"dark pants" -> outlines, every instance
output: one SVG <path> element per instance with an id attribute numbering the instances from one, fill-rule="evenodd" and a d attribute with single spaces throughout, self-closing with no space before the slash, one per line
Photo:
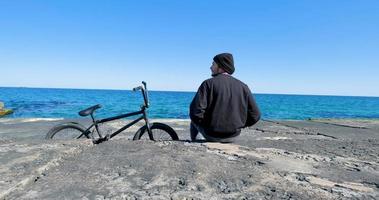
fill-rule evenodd
<path id="1" fill-rule="evenodd" d="M 234 142 L 234 141 L 239 134 L 233 137 L 225 138 L 218 138 L 210 136 L 205 133 L 204 128 L 196 124 L 191 121 L 190 130 L 191 135 L 191 139 L 192 141 L 196 141 L 197 139 L 198 133 L 202 133 L 201 134 L 205 139 L 207 141 L 212 142 L 216 142 L 227 143 Z"/>

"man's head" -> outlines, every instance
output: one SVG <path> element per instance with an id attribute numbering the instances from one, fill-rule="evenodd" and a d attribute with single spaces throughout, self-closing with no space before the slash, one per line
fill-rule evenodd
<path id="1" fill-rule="evenodd" d="M 232 54 L 228 53 L 223 53 L 216 55 L 213 59 L 214 62 L 213 62 L 211 67 L 212 75 L 214 75 L 225 72 L 231 75 L 232 74 L 233 74 L 235 70 L 234 65 L 233 57 Z"/>

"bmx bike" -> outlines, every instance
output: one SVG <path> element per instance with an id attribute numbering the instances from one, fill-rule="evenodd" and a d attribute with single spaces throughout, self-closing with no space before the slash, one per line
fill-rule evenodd
<path id="1" fill-rule="evenodd" d="M 96 120 L 94 116 L 94 112 L 102 106 L 99 104 L 92 106 L 79 112 L 79 115 L 83 117 L 87 116 L 91 116 L 92 121 L 89 127 L 86 127 L 81 124 L 77 122 L 67 122 L 57 125 L 50 129 L 46 135 L 45 139 L 92 139 L 93 143 L 96 144 L 106 141 L 112 138 L 133 125 L 142 120 L 145 122 L 143 126 L 139 128 L 137 132 L 134 135 L 133 140 L 140 140 L 147 133 L 149 140 L 179 140 L 178 136 L 174 129 L 168 125 L 163 123 L 155 122 L 150 124 L 147 112 L 148 107 L 149 109 L 149 102 L 148 93 L 146 85 L 146 82 L 142 81 L 142 86 L 140 86 L 133 88 L 133 91 L 137 91 L 141 90 L 144 102 L 141 106 L 139 111 L 123 114 L 117 116 Z M 120 119 L 139 115 L 138 118 L 125 125 L 116 131 L 112 133 L 107 134 L 104 136 L 102 135 L 100 130 L 99 125 L 104 123 Z M 94 131 L 98 135 L 95 137 Z"/>

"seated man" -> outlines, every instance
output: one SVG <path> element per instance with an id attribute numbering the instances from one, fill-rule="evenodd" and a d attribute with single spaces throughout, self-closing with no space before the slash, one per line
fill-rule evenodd
<path id="1" fill-rule="evenodd" d="M 226 53 L 215 55 L 211 68 L 213 78 L 205 80 L 200 86 L 190 106 L 191 129 L 191 140 L 195 141 L 199 131 L 207 141 L 216 142 L 233 142 L 236 137 L 240 134 L 241 129 L 253 125 L 259 121 L 260 117 L 260 112 L 252 95 L 252 94 L 247 85 L 232 76 L 235 69 L 232 54 Z"/>

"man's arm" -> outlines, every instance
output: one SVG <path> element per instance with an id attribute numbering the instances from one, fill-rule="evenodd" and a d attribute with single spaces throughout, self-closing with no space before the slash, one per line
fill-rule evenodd
<path id="1" fill-rule="evenodd" d="M 250 90 L 248 88 L 248 107 L 247 118 L 246 122 L 245 127 L 251 126 L 255 124 L 260 120 L 261 114 L 259 109 L 256 103 Z"/>
<path id="2" fill-rule="evenodd" d="M 194 98 L 191 103 L 190 108 L 190 117 L 192 121 L 196 124 L 201 125 L 203 125 L 204 116 L 206 109 L 208 105 L 207 92 L 207 86 L 205 82 L 203 82 L 200 86 Z"/>

